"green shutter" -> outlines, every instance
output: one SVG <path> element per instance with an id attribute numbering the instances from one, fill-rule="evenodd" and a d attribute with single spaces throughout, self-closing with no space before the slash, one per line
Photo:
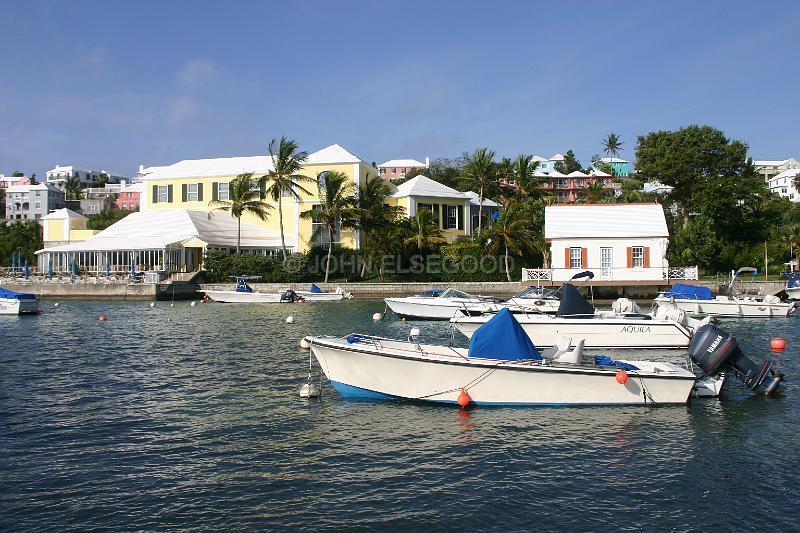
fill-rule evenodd
<path id="1" fill-rule="evenodd" d="M 459 230 L 463 230 L 464 228 L 464 208 L 463 204 L 458 206 L 457 219 L 457 229 Z"/>
<path id="2" fill-rule="evenodd" d="M 197 185 L 198 189 L 198 193 L 197 197 L 198 201 L 203 201 L 203 183 L 198 183 Z"/>
<path id="3" fill-rule="evenodd" d="M 173 185 L 171 184 L 167 186 L 168 188 L 168 202 L 171 203 L 173 202 Z"/>
<path id="4" fill-rule="evenodd" d="M 217 182 L 212 182 L 212 201 L 218 201 L 219 197 L 218 190 L 219 192 L 219 183 Z"/>
<path id="5" fill-rule="evenodd" d="M 188 185 L 186 184 L 182 184 L 181 189 L 181 201 L 185 203 L 188 199 Z"/>
<path id="6" fill-rule="evenodd" d="M 158 203 L 158 187 L 157 185 L 153 185 L 152 187 L 153 195 L 152 199 L 152 203 Z"/>

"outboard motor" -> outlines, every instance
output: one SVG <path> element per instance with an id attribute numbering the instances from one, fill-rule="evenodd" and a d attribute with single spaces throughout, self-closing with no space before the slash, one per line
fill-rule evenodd
<path id="1" fill-rule="evenodd" d="M 720 329 L 713 324 L 707 324 L 700 327 L 694 334 L 689 347 L 689 357 L 708 374 L 715 374 L 727 366 L 742 380 L 747 387 L 755 392 L 768 395 L 774 392 L 783 378 L 783 374 L 774 370 L 771 362 L 766 361 L 758 365 L 745 356 L 732 335 Z"/>
<path id="2" fill-rule="evenodd" d="M 280 302 L 295 303 L 304 299 L 299 295 L 292 289 L 288 289 L 281 293 Z"/>

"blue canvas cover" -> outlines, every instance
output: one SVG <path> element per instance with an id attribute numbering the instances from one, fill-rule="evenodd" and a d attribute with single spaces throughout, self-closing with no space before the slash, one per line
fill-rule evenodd
<path id="1" fill-rule="evenodd" d="M 800 286 L 800 274 L 796 273 L 793 273 L 789 278 L 787 284 L 787 288 L 792 288 Z"/>
<path id="2" fill-rule="evenodd" d="M 315 284 L 312 283 L 311 285 L 310 292 L 314 294 L 323 293 L 325 292 L 319 287 Z"/>
<path id="3" fill-rule="evenodd" d="M 584 298 L 574 286 L 569 283 L 565 283 L 560 290 L 561 294 L 559 307 L 556 316 L 569 316 L 573 318 L 592 318 L 595 313 L 595 308 L 588 302 Z"/>
<path id="4" fill-rule="evenodd" d="M 489 359 L 514 361 L 523 360 L 540 360 L 542 357 L 522 327 L 507 308 L 504 308 L 490 320 L 476 330 L 470 341 L 468 355 L 472 357 L 477 357 Z"/>
<path id="5" fill-rule="evenodd" d="M 0 298 L 13 299 L 21 300 L 26 299 L 24 300 L 31 299 L 36 299 L 36 296 L 34 294 L 24 293 L 19 293 L 6 289 L 0 288 Z"/>
<path id="6" fill-rule="evenodd" d="M 708 300 L 712 300 L 713 296 L 711 290 L 706 287 L 683 284 L 674 284 L 669 291 L 664 293 L 664 296 L 668 298 L 681 299 Z"/>

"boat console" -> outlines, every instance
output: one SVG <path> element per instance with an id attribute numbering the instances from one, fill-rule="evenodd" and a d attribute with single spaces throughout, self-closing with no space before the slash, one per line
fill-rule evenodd
<path id="1" fill-rule="evenodd" d="M 773 369 L 772 362 L 764 361 L 760 366 L 744 355 L 734 337 L 729 333 L 720 329 L 715 324 L 707 324 L 700 327 L 695 333 L 690 343 L 688 352 L 693 362 L 697 364 L 708 374 L 715 374 L 727 368 L 744 382 L 745 386 L 755 392 L 770 395 L 777 389 L 784 375 Z"/>

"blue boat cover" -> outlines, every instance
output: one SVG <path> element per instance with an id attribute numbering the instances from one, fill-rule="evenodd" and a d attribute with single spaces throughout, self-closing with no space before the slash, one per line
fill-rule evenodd
<path id="1" fill-rule="evenodd" d="M 597 355 L 593 356 L 595 364 L 599 366 L 612 366 L 631 371 L 638 370 L 640 369 L 632 364 L 620 361 L 615 361 L 609 356 Z"/>
<path id="2" fill-rule="evenodd" d="M 595 313 L 595 308 L 588 302 L 585 299 L 573 285 L 569 283 L 564 283 L 560 290 L 561 294 L 559 307 L 556 316 L 570 316 L 573 318 L 592 318 Z"/>
<path id="3" fill-rule="evenodd" d="M 671 297 L 675 299 L 713 300 L 713 296 L 711 290 L 706 287 L 683 284 L 674 284 L 669 291 L 664 293 L 664 297 Z"/>
<path id="4" fill-rule="evenodd" d="M 6 289 L 0 288 L 0 298 L 13 299 L 21 300 L 36 299 L 36 297 L 34 294 L 24 293 L 19 293 Z"/>
<path id="5" fill-rule="evenodd" d="M 787 284 L 787 288 L 791 288 L 798 287 L 800 286 L 800 274 L 796 273 L 795 273 L 790 276 L 789 277 Z"/>
<path id="6" fill-rule="evenodd" d="M 489 359 L 517 361 L 522 360 L 540 360 L 542 357 L 525 331 L 507 308 L 503 308 L 490 320 L 477 329 L 470 340 L 468 355 L 472 357 L 477 357 Z"/>
<path id="7" fill-rule="evenodd" d="M 235 292 L 246 293 L 251 293 L 254 291 L 253 290 L 248 284 L 243 281 L 245 280 L 240 279 L 237 283 L 236 287 Z"/>
<path id="8" fill-rule="evenodd" d="M 314 294 L 322 293 L 326 292 L 319 287 L 315 284 L 312 283 L 311 285 L 310 292 Z"/>

